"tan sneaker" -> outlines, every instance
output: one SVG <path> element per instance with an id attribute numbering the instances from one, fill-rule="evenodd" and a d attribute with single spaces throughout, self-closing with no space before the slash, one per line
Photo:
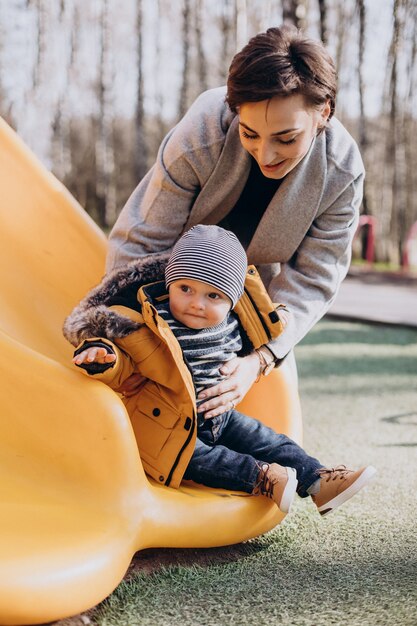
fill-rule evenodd
<path id="1" fill-rule="evenodd" d="M 328 514 L 352 497 L 370 481 L 374 477 L 376 470 L 374 467 L 370 466 L 355 471 L 347 469 L 343 464 L 337 467 L 328 469 L 324 468 L 317 471 L 317 473 L 320 477 L 320 489 L 318 493 L 311 496 L 318 509 L 319 513 L 323 516 Z"/>
<path id="2" fill-rule="evenodd" d="M 274 501 L 282 512 L 288 513 L 295 496 L 298 483 L 296 476 L 296 469 L 289 467 L 284 467 L 276 463 L 269 464 L 265 463 L 260 468 L 257 483 L 252 493 L 256 495 L 262 494 L 274 500 Z"/>

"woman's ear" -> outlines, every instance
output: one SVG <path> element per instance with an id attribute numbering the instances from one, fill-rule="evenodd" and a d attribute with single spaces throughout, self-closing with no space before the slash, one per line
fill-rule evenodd
<path id="1" fill-rule="evenodd" d="M 330 100 L 327 100 L 321 111 L 321 125 L 324 126 L 327 122 L 329 118 L 331 111 L 331 107 Z"/>

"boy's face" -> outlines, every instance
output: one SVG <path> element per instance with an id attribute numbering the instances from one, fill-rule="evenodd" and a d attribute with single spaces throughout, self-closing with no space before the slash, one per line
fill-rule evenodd
<path id="1" fill-rule="evenodd" d="M 169 286 L 169 298 L 171 313 L 177 320 L 187 327 L 198 330 L 218 325 L 224 320 L 231 308 L 232 304 L 231 300 L 221 291 L 207 283 L 187 278 L 175 281 Z"/>

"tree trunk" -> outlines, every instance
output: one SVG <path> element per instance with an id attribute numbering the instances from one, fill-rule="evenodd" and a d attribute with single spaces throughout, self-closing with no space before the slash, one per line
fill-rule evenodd
<path id="1" fill-rule="evenodd" d="M 96 191 L 98 212 L 102 227 L 112 226 L 116 218 L 116 194 L 114 180 L 114 149 L 113 126 L 113 113 L 109 87 L 112 83 L 113 76 L 112 67 L 110 33 L 111 18 L 109 12 L 109 0 L 103 0 L 101 18 L 101 43 L 98 88 L 99 116 L 97 128 L 96 149 Z"/>
<path id="2" fill-rule="evenodd" d="M 220 24 L 221 32 L 221 42 L 220 50 L 221 52 L 220 63 L 221 83 L 226 83 L 229 65 L 228 62 L 231 56 L 230 52 L 233 33 L 233 11 L 232 0 L 223 0 L 222 5 L 222 11 Z M 236 45 L 233 45 L 233 55 L 236 50 Z"/>
<path id="3" fill-rule="evenodd" d="M 236 51 L 240 51 L 246 44 L 248 40 L 247 29 L 248 22 L 247 9 L 247 5 L 246 0 L 236 0 L 235 8 L 236 16 L 235 22 L 236 24 Z"/>
<path id="4" fill-rule="evenodd" d="M 417 6 L 413 4 L 409 21 L 411 28 L 411 44 L 407 75 L 409 79 L 408 91 L 406 101 L 403 129 L 404 133 L 405 159 L 406 167 L 405 179 L 406 199 L 406 228 L 407 234 L 416 220 L 417 222 L 417 197 L 415 165 L 416 156 L 415 142 L 415 138 L 417 134 L 417 124 L 414 116 L 413 105 L 415 99 L 416 89 L 416 69 L 417 47 Z M 402 264 L 404 260 L 404 255 L 402 250 L 401 260 Z"/>
<path id="5" fill-rule="evenodd" d="M 137 0 L 136 26 L 137 46 L 137 93 L 135 111 L 135 131 L 134 154 L 134 177 L 138 183 L 143 178 L 147 171 L 147 159 L 148 155 L 147 142 L 147 134 L 145 124 L 144 101 L 145 92 L 144 89 L 144 82 L 143 59 L 144 54 L 143 39 L 143 22 L 144 18 L 143 9 L 144 7 L 143 0 Z"/>
<path id="6" fill-rule="evenodd" d="M 367 163 L 367 131 L 365 107 L 365 86 L 363 74 L 364 64 L 364 56 L 366 40 L 366 12 L 364 0 L 356 0 L 356 7 L 358 11 L 359 23 L 358 52 L 357 74 L 358 78 L 359 104 L 359 132 L 358 141 L 363 160 Z M 361 256 L 365 260 L 368 247 L 369 231 L 369 227 L 362 228 L 361 239 L 362 247 Z M 370 214 L 368 201 L 367 182 L 365 177 L 363 192 L 363 201 L 362 199 L 363 212 L 366 216 Z"/>
<path id="7" fill-rule="evenodd" d="M 163 69 L 161 66 L 161 30 L 162 29 L 158 28 L 156 34 L 154 64 L 155 62 L 155 73 L 157 77 L 162 76 Z M 162 93 L 159 89 L 161 82 L 160 80 L 157 80 L 156 85 L 157 85 L 156 102 L 156 116 L 158 123 L 162 120 L 163 110 L 163 97 Z M 157 9 L 158 23 L 160 23 L 162 19 L 163 13 L 163 9 L 162 0 L 157 0 Z"/>
<path id="8" fill-rule="evenodd" d="M 66 184 L 71 172 L 72 165 L 71 144 L 71 123 L 70 114 L 68 110 L 68 94 L 66 90 L 59 96 L 52 125 L 52 134 L 51 145 L 53 169 L 58 178 Z M 62 70 L 65 74 L 65 85 L 71 85 L 73 77 L 73 67 L 77 42 L 77 35 L 79 27 L 79 23 L 75 23 L 75 15 L 79 13 L 75 10 L 73 3 L 68 3 L 64 0 L 60 1 L 59 25 L 61 32 L 65 32 L 66 28 L 69 27 L 70 33 L 69 42 L 70 50 Z"/>
<path id="9" fill-rule="evenodd" d="M 399 45 L 401 34 L 401 27 L 400 14 L 403 4 L 403 0 L 394 0 L 393 17 L 393 31 L 389 54 L 390 67 L 389 86 L 389 99 L 390 107 L 388 120 L 389 124 L 386 147 L 386 164 L 390 164 L 388 169 L 390 173 L 389 179 L 391 184 L 391 199 L 389 211 L 388 232 L 387 232 L 391 245 L 388 251 L 389 261 L 396 263 L 400 261 L 402 255 L 401 236 L 400 232 L 404 214 L 404 208 L 401 202 L 401 185 L 399 167 L 399 159 L 401 138 L 400 127 L 400 115 L 398 95 L 398 67 Z"/>
<path id="10" fill-rule="evenodd" d="M 183 0 L 183 27 L 182 31 L 183 49 L 183 68 L 182 81 L 180 93 L 179 112 L 180 118 L 184 115 L 188 107 L 188 95 L 190 79 L 190 69 L 191 27 L 191 5 L 190 0 Z"/>
<path id="11" fill-rule="evenodd" d="M 203 32 L 202 25 L 204 22 L 202 15 L 204 6 L 204 0 L 196 0 L 195 21 L 195 30 L 197 49 L 197 71 L 199 87 L 200 92 L 207 90 L 207 63 L 203 43 Z"/>
<path id="12" fill-rule="evenodd" d="M 291 23 L 300 29 L 304 29 L 306 27 L 307 5 L 307 0 L 282 0 L 282 6 L 283 22 Z"/>
<path id="13" fill-rule="evenodd" d="M 8 102 L 7 93 L 4 87 L 3 80 L 3 50 L 4 48 L 3 43 L 4 31 L 5 25 L 0 23 L 0 114 L 5 120 L 8 123 L 12 126 L 14 126 L 12 118 L 11 109 L 11 104 Z"/>
<path id="14" fill-rule="evenodd" d="M 32 4 L 36 7 L 37 21 L 37 44 L 36 57 L 34 65 L 34 69 L 32 79 L 32 92 L 37 92 L 42 81 L 42 74 L 44 61 L 46 56 L 47 46 L 46 30 L 47 12 L 44 4 L 45 0 L 32 0 L 28 5 Z"/>
<path id="15" fill-rule="evenodd" d="M 318 0 L 320 19 L 320 36 L 322 41 L 325 46 L 328 42 L 328 37 L 327 14 L 327 7 L 326 0 Z"/>

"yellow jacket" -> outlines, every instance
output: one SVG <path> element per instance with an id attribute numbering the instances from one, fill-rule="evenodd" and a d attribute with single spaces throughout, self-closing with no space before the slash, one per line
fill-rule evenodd
<path id="1" fill-rule="evenodd" d="M 196 398 L 191 374 L 184 360 L 179 343 L 167 324 L 158 314 L 155 304 L 168 298 L 164 281 L 142 284 L 149 276 L 160 276 L 166 260 L 162 258 L 156 264 L 153 258 L 151 269 L 143 260 L 130 264 L 127 269 L 115 271 L 87 296 L 65 321 L 64 334 L 77 348 L 75 352 L 79 353 L 91 343 L 97 342 L 109 345 L 117 356 L 115 362 L 106 365 L 94 364 L 83 370 L 88 376 L 101 380 L 117 391 L 131 374 L 139 374 L 144 380 L 135 396 L 122 398 L 131 419 L 145 471 L 162 484 L 178 488 L 194 450 L 196 437 Z M 251 265 L 247 272 L 244 294 L 233 310 L 240 320 L 243 348 L 239 356 L 247 354 L 279 335 L 283 329 L 277 310 L 281 305 L 273 305 L 256 269 Z"/>

